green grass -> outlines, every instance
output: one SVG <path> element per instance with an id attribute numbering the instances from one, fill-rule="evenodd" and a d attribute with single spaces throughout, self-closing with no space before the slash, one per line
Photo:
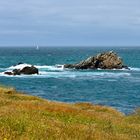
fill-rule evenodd
<path id="1" fill-rule="evenodd" d="M 36 97 L 17 92 L 16 90 L 12 88 L 0 87 L 0 140 L 43 140 L 103 140 L 140 140 L 140 111 L 138 110 L 133 114 L 126 116 L 116 110 L 109 107 L 93 105 L 89 103 L 66 104 L 64 103 L 53 102 Z"/>

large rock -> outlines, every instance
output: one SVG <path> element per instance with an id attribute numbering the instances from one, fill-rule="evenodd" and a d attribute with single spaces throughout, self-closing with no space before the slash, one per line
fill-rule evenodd
<path id="1" fill-rule="evenodd" d="M 20 69 L 15 69 L 11 72 L 4 72 L 4 74 L 11 75 L 19 75 L 24 74 L 28 75 L 35 74 L 39 74 L 39 71 L 36 67 L 32 66 L 25 66 L 24 68 Z"/>
<path id="2" fill-rule="evenodd" d="M 89 58 L 85 60 L 80 62 L 81 63 L 73 64 L 65 64 L 64 67 L 65 68 L 83 69 L 99 69 L 97 68 L 104 69 L 117 69 L 128 68 L 126 65 L 125 67 L 122 60 L 115 52 L 111 51 L 108 51 L 110 52 L 101 53 L 95 56 L 89 57 Z"/>
<path id="3" fill-rule="evenodd" d="M 29 67 L 30 66 L 27 66 L 25 67 L 21 70 L 20 71 L 21 74 L 38 74 L 39 72 L 37 68 L 33 66 Z"/>

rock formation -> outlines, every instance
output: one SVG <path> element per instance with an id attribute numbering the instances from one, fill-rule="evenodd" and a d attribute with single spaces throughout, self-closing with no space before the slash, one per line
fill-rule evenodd
<path id="1" fill-rule="evenodd" d="M 4 74 L 11 75 L 19 75 L 24 74 L 28 75 L 35 74 L 39 74 L 39 71 L 36 67 L 32 66 L 25 66 L 24 68 L 20 69 L 15 69 L 11 72 L 4 72 Z"/>
<path id="2" fill-rule="evenodd" d="M 21 70 L 20 71 L 21 74 L 38 74 L 39 73 L 37 68 L 33 66 L 29 67 L 28 65 L 27 67 L 25 67 Z"/>
<path id="3" fill-rule="evenodd" d="M 99 69 L 97 68 L 104 69 L 117 69 L 128 68 L 128 67 L 124 65 L 122 60 L 115 52 L 111 51 L 103 53 L 101 53 L 95 56 L 92 56 L 85 60 L 80 62 L 81 63 L 73 64 L 65 64 L 64 67 L 65 68 L 83 69 Z"/>

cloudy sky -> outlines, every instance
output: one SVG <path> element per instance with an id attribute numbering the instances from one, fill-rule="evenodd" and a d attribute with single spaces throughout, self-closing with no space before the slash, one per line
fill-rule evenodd
<path id="1" fill-rule="evenodd" d="M 35 44 L 49 46 L 113 46 L 129 46 L 133 45 L 137 46 L 140 45 L 140 0 L 21 0 L 0 0 L 0 46 L 5 45 L 3 46 L 26 45 L 33 45 Z"/>

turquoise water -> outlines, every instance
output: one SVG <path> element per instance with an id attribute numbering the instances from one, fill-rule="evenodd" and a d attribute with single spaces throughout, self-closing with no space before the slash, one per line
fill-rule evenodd
<path id="1" fill-rule="evenodd" d="M 105 47 L 93 48 L 88 47 L 80 48 L 65 48 L 61 47 L 57 48 L 52 47 L 41 47 L 38 51 L 34 48 L 20 48 L 0 48 L 0 83 L 2 84 L 16 87 L 18 90 L 27 92 L 29 94 L 38 96 L 52 100 L 67 102 L 92 102 L 90 103 L 105 105 L 113 107 L 127 114 L 133 112 L 135 108 L 140 107 L 140 48 L 128 48 L 124 47 L 118 48 L 103 48 Z M 126 65 L 130 66 L 130 70 L 67 70 L 60 68 L 55 67 L 56 64 L 62 65 L 66 63 L 75 63 L 87 58 L 88 57 L 104 51 L 108 51 L 113 50 L 119 54 L 123 59 Z M 19 63 L 20 62 L 36 65 L 39 69 L 40 73 L 39 75 L 34 75 L 26 76 L 28 75 L 16 76 L 7 76 L 3 74 L 4 71 L 13 69 L 12 65 Z"/>

